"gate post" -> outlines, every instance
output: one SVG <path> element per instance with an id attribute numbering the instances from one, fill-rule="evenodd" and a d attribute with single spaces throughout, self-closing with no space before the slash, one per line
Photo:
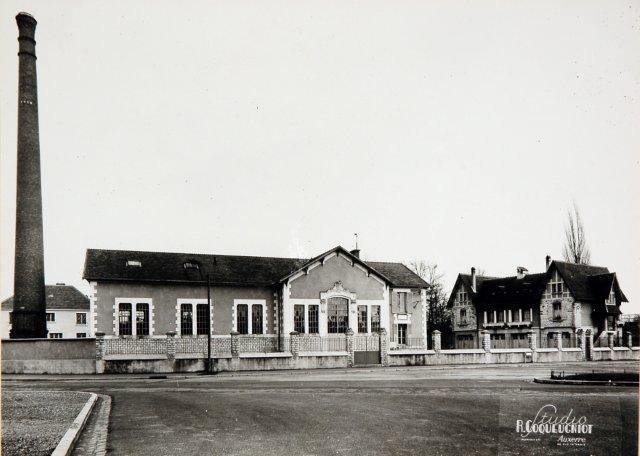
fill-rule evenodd
<path id="1" fill-rule="evenodd" d="M 627 346 L 630 350 L 632 347 L 633 339 L 633 335 L 629 332 L 627 335 Z"/>
<path id="2" fill-rule="evenodd" d="M 389 340 L 387 332 L 385 328 L 380 328 L 379 333 L 379 340 L 380 356 L 381 366 L 389 366 L 388 350 L 389 344 Z"/>
<path id="3" fill-rule="evenodd" d="M 434 330 L 432 333 L 432 343 L 433 349 L 438 355 L 441 350 L 441 332 L 438 330 Z"/>
<path id="4" fill-rule="evenodd" d="M 167 359 L 171 360 L 175 359 L 176 347 L 176 342 L 175 340 L 176 332 L 172 331 L 170 331 L 166 333 L 167 338 L 166 353 Z"/>
<path id="5" fill-rule="evenodd" d="M 237 371 L 239 366 L 239 339 L 238 341 L 239 332 L 235 331 L 230 332 L 231 340 L 231 357 L 232 355 L 231 364 L 231 371 Z"/>
<path id="6" fill-rule="evenodd" d="M 486 353 L 491 352 L 491 341 L 489 332 L 485 330 L 483 330 L 481 334 L 482 334 L 482 347 Z"/>
<path id="7" fill-rule="evenodd" d="M 95 355 L 96 361 L 96 373 L 100 374 L 104 373 L 105 367 L 105 363 L 104 359 L 106 350 L 105 343 L 105 338 L 104 340 L 105 333 L 101 332 L 95 332 L 96 351 Z"/>
<path id="8" fill-rule="evenodd" d="M 348 355 L 348 367 L 353 367 L 354 363 L 354 356 L 355 358 L 354 351 L 354 331 L 350 328 L 348 328 L 345 334 L 346 336 L 346 348 Z"/>
<path id="9" fill-rule="evenodd" d="M 299 355 L 300 343 L 299 333 L 293 330 L 290 334 L 290 351 L 294 360 L 296 360 L 297 359 Z"/>
<path id="10" fill-rule="evenodd" d="M 610 350 L 613 350 L 614 346 L 614 332 L 612 331 L 608 331 L 607 334 L 608 341 L 608 346 Z"/>

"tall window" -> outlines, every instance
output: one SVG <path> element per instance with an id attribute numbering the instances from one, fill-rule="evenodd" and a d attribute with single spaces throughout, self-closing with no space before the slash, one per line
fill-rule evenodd
<path id="1" fill-rule="evenodd" d="M 368 323 L 367 306 L 365 305 L 359 305 L 357 309 L 358 311 L 358 333 L 367 333 L 368 331 Z"/>
<path id="2" fill-rule="evenodd" d="M 616 327 L 615 326 L 615 317 L 611 315 L 609 316 L 607 316 L 607 330 L 611 331 L 615 331 Z"/>
<path id="3" fill-rule="evenodd" d="M 407 313 L 407 293 L 405 292 L 398 292 L 398 301 L 399 313 Z"/>
<path id="4" fill-rule="evenodd" d="M 485 313 L 486 317 L 486 323 L 494 323 L 494 312 L 492 311 L 488 311 Z"/>
<path id="5" fill-rule="evenodd" d="M 556 320 L 560 320 L 562 319 L 561 312 L 561 306 L 562 308 L 561 302 L 557 301 L 553 303 L 553 319 Z"/>
<path id="6" fill-rule="evenodd" d="M 553 275 L 550 281 L 548 286 L 547 291 L 553 297 L 561 297 L 564 293 L 568 291 L 565 287 L 564 282 L 557 270 L 555 270 Z"/>
<path id="7" fill-rule="evenodd" d="M 185 303 L 187 304 L 181 304 L 181 335 L 193 335 L 193 311 L 192 304 Z"/>
<path id="8" fill-rule="evenodd" d="M 118 312 L 119 320 L 119 335 L 132 335 L 132 307 L 131 303 L 120 303 Z"/>
<path id="9" fill-rule="evenodd" d="M 305 318 L 304 305 L 294 305 L 294 331 L 301 333 L 305 333 Z"/>
<path id="10" fill-rule="evenodd" d="M 616 297 L 614 289 L 613 290 L 613 286 L 606 301 L 606 304 L 609 305 L 616 305 Z"/>
<path id="11" fill-rule="evenodd" d="M 374 332 L 379 332 L 380 330 L 380 306 L 378 305 L 375 305 L 371 306 L 371 331 Z"/>
<path id="12" fill-rule="evenodd" d="M 308 305 L 308 332 L 311 334 L 317 334 L 319 331 L 318 307 L 319 305 Z"/>
<path id="13" fill-rule="evenodd" d="M 462 287 L 459 292 L 458 291 L 457 299 L 460 304 L 465 304 L 467 303 L 469 299 L 468 294 Z"/>
<path id="14" fill-rule="evenodd" d="M 462 324 L 466 324 L 467 322 L 467 316 L 466 309 L 460 309 L 460 323 Z"/>
<path id="15" fill-rule="evenodd" d="M 328 320 L 328 333 L 346 333 L 348 326 L 348 299 L 335 297 L 329 299 L 327 312 Z"/>
<path id="16" fill-rule="evenodd" d="M 252 304 L 252 334 L 263 334 L 263 309 L 262 305 L 256 304 Z"/>
<path id="17" fill-rule="evenodd" d="M 407 343 L 407 324 L 399 324 L 397 325 L 398 337 L 398 344 L 401 345 L 406 345 Z"/>
<path id="18" fill-rule="evenodd" d="M 46 321 L 49 322 L 54 322 L 55 320 L 55 313 L 51 312 L 47 312 L 46 315 Z"/>
<path id="19" fill-rule="evenodd" d="M 523 312 L 523 320 L 526 321 L 531 321 L 531 310 L 529 309 L 524 309 Z"/>
<path id="20" fill-rule="evenodd" d="M 502 310 L 498 311 L 497 312 L 497 322 L 500 323 L 504 322 L 504 311 Z"/>
<path id="21" fill-rule="evenodd" d="M 241 334 L 248 334 L 248 304 L 237 304 L 237 331 Z"/>
<path id="22" fill-rule="evenodd" d="M 76 313 L 76 324 L 79 325 L 85 325 L 87 324 L 86 319 L 86 313 Z"/>
<path id="23" fill-rule="evenodd" d="M 145 335 L 149 335 L 149 305 L 145 303 L 138 303 L 136 306 L 136 333 L 138 336 Z"/>
<path id="24" fill-rule="evenodd" d="M 209 333 L 210 320 L 209 315 L 209 305 L 200 303 L 196 307 L 196 331 L 197 335 L 208 335 Z"/>

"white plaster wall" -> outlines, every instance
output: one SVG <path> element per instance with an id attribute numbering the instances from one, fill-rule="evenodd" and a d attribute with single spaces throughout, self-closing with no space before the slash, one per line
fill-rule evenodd
<path id="1" fill-rule="evenodd" d="M 91 323 L 91 314 L 89 310 L 65 309 L 47 310 L 55 314 L 55 322 L 47 322 L 47 328 L 49 333 L 62 333 L 62 338 L 76 338 L 76 333 L 85 333 L 88 338 L 94 335 Z M 9 334 L 11 327 L 9 320 L 9 311 L 4 309 L 1 313 L 0 324 L 1 338 L 5 339 L 9 338 Z M 86 325 L 76 325 L 76 313 L 86 313 Z"/>

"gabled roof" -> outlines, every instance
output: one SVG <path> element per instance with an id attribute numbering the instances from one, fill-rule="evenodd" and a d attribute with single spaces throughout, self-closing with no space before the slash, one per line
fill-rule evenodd
<path id="1" fill-rule="evenodd" d="M 590 281 L 589 277 L 595 275 L 609 274 L 609 270 L 605 267 L 577 264 L 558 261 L 553 261 L 549 269 L 550 271 L 555 267 L 561 275 L 575 299 L 579 301 L 594 301 L 598 300 Z"/>
<path id="2" fill-rule="evenodd" d="M 476 275 L 476 286 L 477 290 L 474 292 L 472 285 L 472 278 L 471 274 L 458 274 L 457 278 L 449 298 L 447 306 L 452 306 L 455 298 L 455 294 L 459 285 L 459 284 L 463 284 L 465 288 L 473 301 L 477 297 L 477 292 L 480 288 L 482 283 L 486 281 L 496 279 L 493 277 Z"/>
<path id="3" fill-rule="evenodd" d="M 46 310 L 62 309 L 81 310 L 89 310 L 90 306 L 89 298 L 73 286 L 65 285 L 45 285 L 46 301 Z M 13 311 L 13 296 L 1 302 L 1 310 Z"/>
<path id="4" fill-rule="evenodd" d="M 540 273 L 538 274 L 528 274 L 520 279 L 514 276 L 510 277 L 487 280 L 483 282 L 478 294 L 477 302 L 481 304 L 518 305 L 532 305 L 539 302 L 541 295 L 545 288 L 547 275 L 546 273 Z"/>
<path id="5" fill-rule="evenodd" d="M 603 302 L 608 296 L 613 285 L 618 295 L 618 301 L 627 302 L 627 298 L 620 288 L 615 273 L 610 273 L 606 267 L 582 265 L 558 261 L 553 261 L 545 273 L 533 274 L 528 274 L 523 278 L 511 277 L 497 278 L 477 277 L 477 288 L 476 293 L 471 292 L 470 296 L 474 303 L 479 304 L 527 305 L 538 302 L 541 298 L 548 280 L 555 269 L 559 272 L 571 293 L 577 301 L 588 302 L 593 302 L 601 306 L 601 311 L 609 313 L 619 313 L 619 306 L 614 309 L 606 309 Z M 468 273 L 459 275 L 449 300 L 449 306 L 453 303 L 454 295 L 459 283 L 463 283 L 467 289 L 471 291 L 471 277 Z"/>
<path id="6" fill-rule="evenodd" d="M 427 287 L 427 283 L 400 263 L 364 262 L 340 246 L 311 259 L 244 256 L 157 252 L 87 249 L 83 276 L 85 280 L 175 283 L 205 283 L 209 274 L 212 285 L 265 286 L 269 286 L 285 280 L 294 274 L 334 251 L 341 253 L 390 284 L 399 287 Z M 128 261 L 140 262 L 140 266 L 127 266 Z M 185 263 L 198 266 L 186 268 Z"/>

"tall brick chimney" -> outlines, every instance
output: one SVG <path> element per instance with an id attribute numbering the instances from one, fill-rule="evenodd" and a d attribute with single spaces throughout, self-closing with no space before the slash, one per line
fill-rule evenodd
<path id="1" fill-rule="evenodd" d="M 10 338 L 43 338 L 47 337 L 46 320 L 46 301 L 44 277 L 44 258 L 40 158 L 35 40 L 36 21 L 30 14 L 20 12 L 16 17 L 19 33 L 19 82 L 18 107 L 17 172 L 16 227 L 13 312 Z"/>

